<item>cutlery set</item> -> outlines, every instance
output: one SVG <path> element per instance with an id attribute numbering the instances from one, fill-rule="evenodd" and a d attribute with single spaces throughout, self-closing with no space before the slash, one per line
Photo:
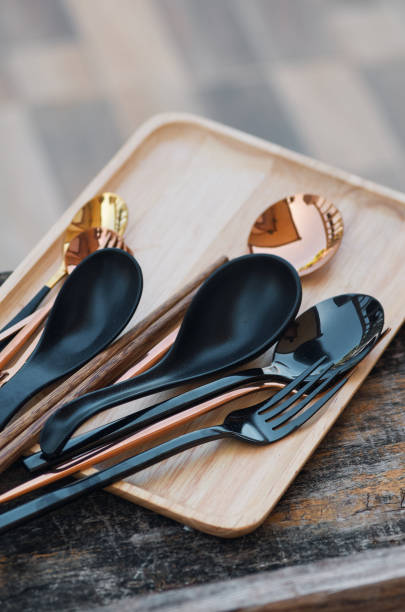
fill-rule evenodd
<path id="1" fill-rule="evenodd" d="M 212 270 L 199 286 L 182 293 L 176 316 L 161 308 L 136 335 L 145 342 L 137 357 L 145 357 L 133 370 L 129 346 L 136 341 L 133 333 L 129 342 L 117 339 L 109 362 L 107 348 L 129 323 L 141 298 L 143 281 L 141 269 L 123 238 L 128 216 L 125 203 L 116 194 L 101 194 L 85 205 L 73 219 L 64 237 L 63 262 L 59 271 L 0 332 L 0 368 L 14 356 L 48 316 L 40 337 L 9 367 L 0 383 L 0 444 L 6 451 L 11 437 L 16 437 L 25 414 L 8 423 L 26 402 L 46 386 L 69 376 L 84 372 L 80 396 L 66 393 L 48 410 L 28 408 L 29 425 L 40 435 L 40 450 L 23 460 L 28 470 L 39 475 L 0 496 L 0 504 L 129 451 L 133 456 L 0 514 L 0 533 L 95 489 L 106 486 L 187 449 L 216 439 L 231 438 L 254 445 L 267 445 L 283 439 L 307 422 L 343 387 L 354 368 L 383 337 L 384 311 L 379 301 L 368 295 L 351 293 L 334 296 L 314 305 L 296 318 L 302 300 L 301 277 L 319 268 L 335 254 L 343 236 L 343 224 L 339 211 L 323 197 L 299 194 L 280 201 L 268 208 L 256 221 L 247 240 L 250 254 L 239 256 Z M 229 413 L 222 424 L 195 430 L 133 455 L 142 442 L 150 441 L 231 400 L 271 387 L 278 389 L 269 399 Z M 204 377 L 211 381 L 73 437 L 77 429 L 91 417 L 112 407 L 184 384 L 197 383 Z M 233 371 L 273 348 L 273 355 L 268 366 Z M 35 309 L 50 290 L 64 275 L 69 275 L 55 298 L 41 309 Z M 159 340 L 147 345 L 145 333 L 160 321 Z M 92 385 L 84 385 L 86 380 L 97 379 L 97 368 L 111 371 L 109 380 L 104 374 Z"/>

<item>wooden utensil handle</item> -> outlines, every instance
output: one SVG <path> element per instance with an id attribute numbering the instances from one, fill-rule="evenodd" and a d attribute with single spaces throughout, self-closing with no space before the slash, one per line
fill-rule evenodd
<path id="1" fill-rule="evenodd" d="M 128 369 L 128 363 L 135 363 L 179 322 L 187 309 L 193 295 L 204 280 L 228 260 L 223 255 L 149 315 L 75 373 L 35 405 L 14 421 L 0 433 L 0 471 L 4 469 L 19 457 L 23 450 L 30 447 L 34 442 L 48 416 L 66 402 L 97 388 L 110 384 Z"/>
<path id="2" fill-rule="evenodd" d="M 30 315 L 36 310 L 38 306 L 49 292 L 50 288 L 45 285 L 40 289 L 37 293 L 28 303 L 28 304 L 21 309 L 0 331 L 2 332 L 6 330 Z M 13 335 L 12 335 L 0 342 L 0 351 L 2 351 L 12 339 Z"/>
<path id="3" fill-rule="evenodd" d="M 35 332 L 51 310 L 55 299 L 53 299 L 44 307 L 32 315 L 32 318 L 29 323 L 22 328 L 15 336 L 7 339 L 8 343 L 6 347 L 0 352 L 0 368 L 4 368 L 4 367 L 24 345 L 27 341 Z"/>

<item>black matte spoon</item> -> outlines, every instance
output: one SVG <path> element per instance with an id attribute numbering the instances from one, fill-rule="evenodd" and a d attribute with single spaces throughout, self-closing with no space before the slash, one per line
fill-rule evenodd
<path id="1" fill-rule="evenodd" d="M 384 322 L 384 312 L 380 303 L 373 297 L 362 294 L 343 294 L 323 301 L 303 313 L 286 328 L 280 340 L 276 346 L 272 364 L 268 367 L 251 369 L 237 373 L 196 388 L 157 405 L 124 417 L 85 433 L 69 441 L 63 449 L 63 456 L 70 456 L 91 446 L 109 442 L 122 437 L 198 403 L 239 387 L 263 381 L 288 382 L 292 381 L 308 367 L 322 357 L 326 357 L 328 362 L 334 363 L 331 372 L 338 376 L 344 374 L 362 360 L 373 347 L 380 337 Z M 56 462 L 47 459 L 44 453 L 39 452 L 26 459 L 24 463 L 29 470 L 35 471 Z M 314 370 L 313 376 L 318 375 L 318 370 Z"/>
<path id="2" fill-rule="evenodd" d="M 135 259 L 129 254 L 119 249 L 108 248 L 97 251 L 86 258 L 69 276 L 58 294 L 38 345 L 25 364 L 0 390 L 0 428 L 4 427 L 21 406 L 38 391 L 50 383 L 76 370 L 108 345 L 122 330 L 130 320 L 140 300 L 143 285 L 141 269 Z"/>
<path id="3" fill-rule="evenodd" d="M 48 456 L 57 454 L 79 425 L 99 412 L 122 403 L 235 367 L 254 358 L 266 350 L 279 338 L 290 321 L 296 316 L 301 300 L 301 285 L 297 272 L 286 260 L 272 255 L 257 254 L 243 256 L 232 260 L 213 273 L 201 287 L 195 296 L 185 316 L 175 342 L 163 358 L 152 368 L 133 379 L 89 393 L 63 406 L 48 419 L 41 434 L 41 447 Z"/>

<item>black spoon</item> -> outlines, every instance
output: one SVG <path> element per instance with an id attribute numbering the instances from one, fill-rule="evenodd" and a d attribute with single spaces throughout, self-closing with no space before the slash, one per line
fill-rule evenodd
<path id="1" fill-rule="evenodd" d="M 97 251 L 86 258 L 69 276 L 58 294 L 38 345 L 25 364 L 0 390 L 0 429 L 4 426 L 23 404 L 37 392 L 50 383 L 80 367 L 108 345 L 122 330 L 130 320 L 140 300 L 143 284 L 141 269 L 135 259 L 129 254 L 119 249 L 108 248 Z"/>
<path id="2" fill-rule="evenodd" d="M 41 448 L 47 456 L 56 455 L 79 425 L 101 411 L 125 402 L 234 367 L 252 359 L 266 350 L 279 338 L 290 321 L 296 316 L 301 300 L 301 285 L 297 272 L 286 260 L 273 255 L 255 254 L 240 257 L 232 260 L 213 273 L 199 289 L 186 314 L 175 342 L 163 358 L 152 368 L 135 378 L 87 394 L 63 406 L 48 419 L 41 434 Z"/>
<path id="3" fill-rule="evenodd" d="M 300 375 L 310 365 L 316 362 L 319 358 L 326 357 L 328 363 L 333 363 L 331 373 L 336 377 L 345 373 L 362 360 L 375 345 L 381 334 L 384 322 L 384 311 L 379 301 L 370 296 L 362 294 L 344 294 L 322 301 L 302 314 L 286 328 L 276 347 L 272 364 L 268 367 L 251 369 L 237 373 L 196 388 L 157 405 L 121 418 L 83 434 L 69 441 L 63 449 L 63 456 L 70 456 L 91 446 L 106 443 L 136 431 L 159 420 L 227 391 L 257 382 L 271 381 L 280 382 L 290 382 Z M 24 460 L 26 467 L 31 471 L 36 471 L 60 460 L 61 454 L 57 455 L 53 461 L 43 452 L 39 452 Z M 316 376 L 319 370 L 315 370 L 312 376 Z"/>

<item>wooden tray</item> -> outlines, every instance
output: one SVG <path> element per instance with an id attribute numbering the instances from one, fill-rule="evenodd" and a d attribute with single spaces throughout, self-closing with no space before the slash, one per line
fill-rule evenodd
<path id="1" fill-rule="evenodd" d="M 250 227 L 261 211 L 284 196 L 299 192 L 322 194 L 338 206 L 344 218 L 345 234 L 339 253 L 326 267 L 303 279 L 302 311 L 316 302 L 339 293 L 360 292 L 372 294 L 383 303 L 387 323 L 393 330 L 361 364 L 349 382 L 315 418 L 290 437 L 266 448 L 256 448 L 233 441 L 214 442 L 185 452 L 110 487 L 109 491 L 208 533 L 225 537 L 235 537 L 253 530 L 263 521 L 337 418 L 403 322 L 405 264 L 404 249 L 404 195 L 374 184 L 264 141 L 202 118 L 180 114 L 167 114 L 154 117 L 142 126 L 85 190 L 13 274 L 0 291 L 2 302 L 0 327 L 30 298 L 56 268 L 60 257 L 63 233 L 71 218 L 83 203 L 100 191 L 119 192 L 130 208 L 130 223 L 125 237 L 143 268 L 145 283 L 144 293 L 134 321 L 138 320 L 170 295 L 194 274 L 223 254 L 233 257 L 244 253 Z M 151 403 L 151 398 L 113 409 L 89 422 L 88 429 Z M 227 411 L 245 403 L 245 399 L 198 420 L 198 426 L 219 422 Z M 249 402 L 261 397 L 251 395 Z"/>

